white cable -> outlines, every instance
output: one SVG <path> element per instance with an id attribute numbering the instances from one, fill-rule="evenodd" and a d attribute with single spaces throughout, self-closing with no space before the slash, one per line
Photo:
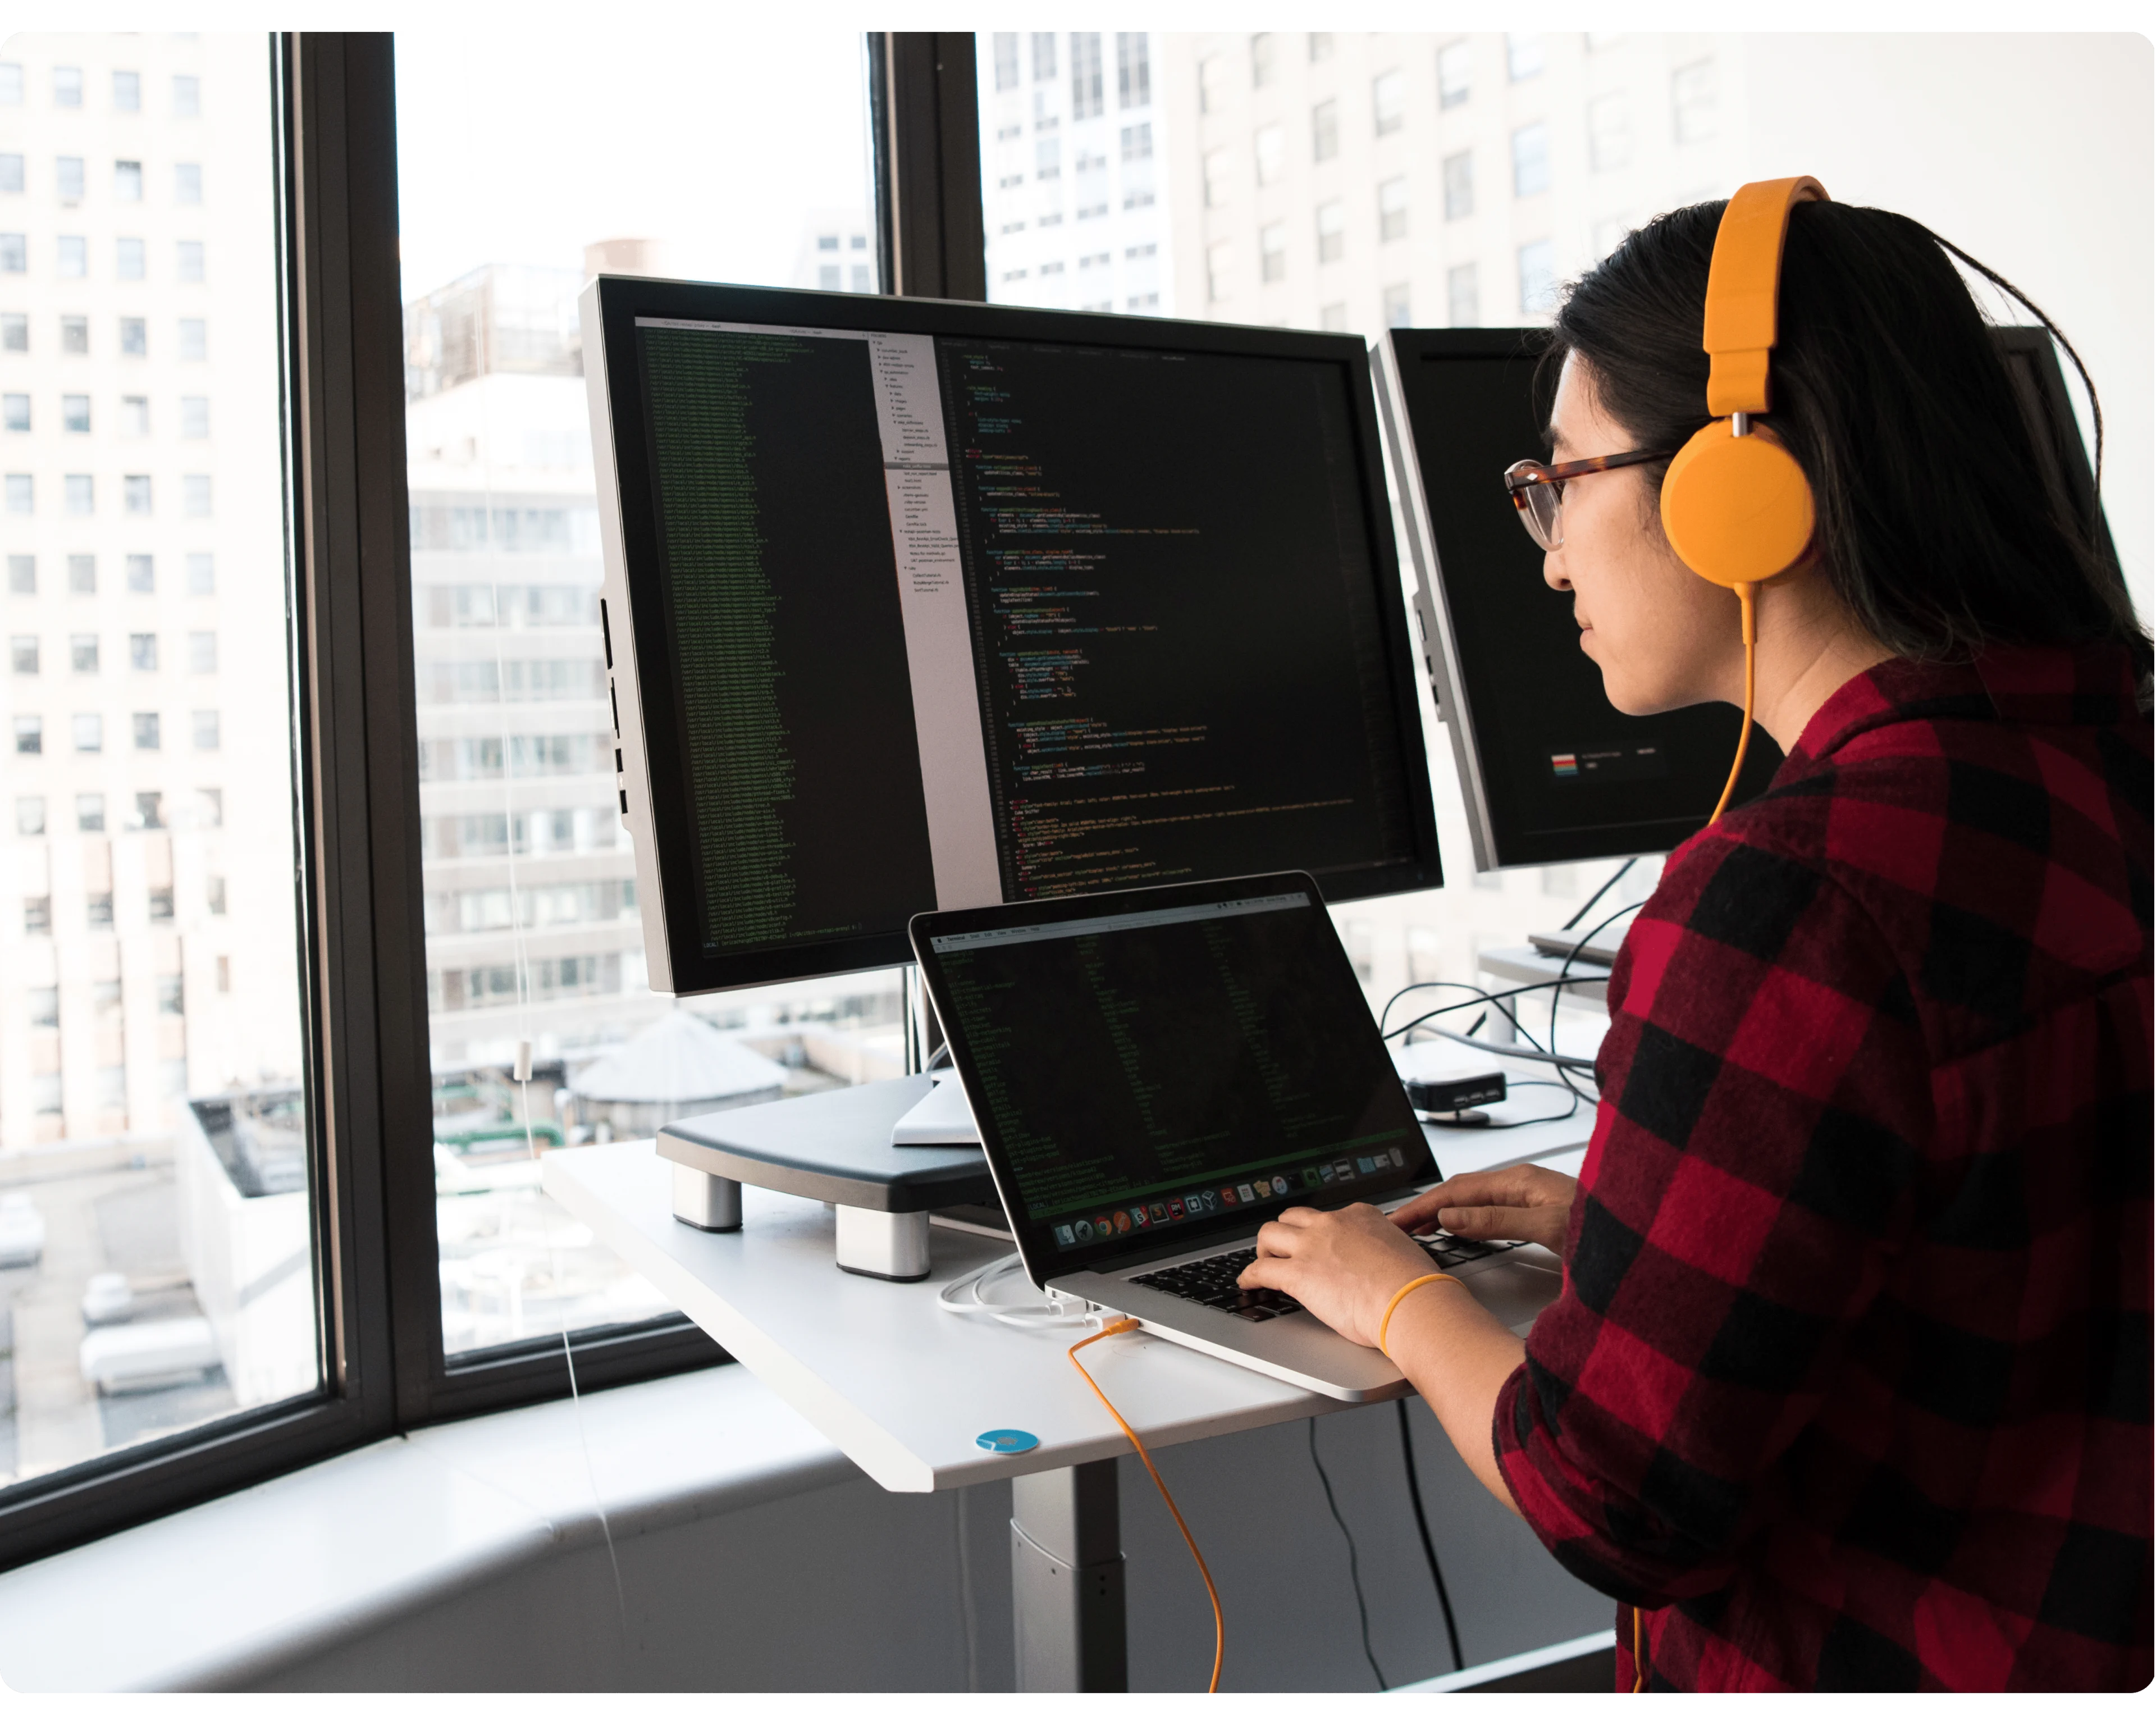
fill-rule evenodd
<path id="1" fill-rule="evenodd" d="M 1046 1302 L 1030 1305 L 1001 1305 L 987 1298 L 985 1290 L 992 1283 L 1024 1266 L 1019 1255 L 1014 1252 L 947 1285 L 937 1295 L 938 1309 L 960 1315 L 986 1316 L 1015 1328 L 1041 1328 L 1085 1322 L 1084 1302 L 1051 1294 Z"/>

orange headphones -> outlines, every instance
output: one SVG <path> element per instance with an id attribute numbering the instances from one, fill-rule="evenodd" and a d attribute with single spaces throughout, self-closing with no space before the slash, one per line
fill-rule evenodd
<path id="1" fill-rule="evenodd" d="M 1747 183 L 1729 199 L 1721 220 L 1710 267 L 1702 346 L 1711 359 L 1707 407 L 1715 420 L 1693 435 L 1671 461 L 1662 485 L 1660 510 L 1666 533 L 1680 558 L 1697 574 L 1738 595 L 1745 658 L 1743 727 L 1730 776 L 1709 824 L 1718 821 L 1730 801 L 1744 761 L 1755 703 L 1756 586 L 1790 568 L 1804 554 L 1814 536 L 1815 511 L 1808 481 L 1796 461 L 1778 441 L 1753 428 L 1753 417 L 1770 409 L 1769 357 L 1777 338 L 1779 272 L 1790 213 L 1798 202 L 1828 200 L 1818 180 L 1807 176 Z"/>

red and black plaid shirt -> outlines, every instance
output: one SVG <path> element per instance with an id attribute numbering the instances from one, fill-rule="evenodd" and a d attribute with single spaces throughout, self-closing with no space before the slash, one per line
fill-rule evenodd
<path id="1" fill-rule="evenodd" d="M 2016 649 L 1958 669 L 1892 661 L 1845 685 L 1820 709 L 1767 793 L 1676 851 L 1614 967 L 1599 1072 L 1604 1099 L 1571 1219 L 1567 1281 L 1500 1397 L 1493 1430 L 1501 1467 L 1523 1516 L 1569 1570 L 1639 1611 L 1648 1685 L 1666 1688 L 2136 1688 L 2151 1681 L 2151 735 L 2124 653 Z M 1633 1611 L 1620 1609 L 1620 1685 L 1632 1687 Z"/>

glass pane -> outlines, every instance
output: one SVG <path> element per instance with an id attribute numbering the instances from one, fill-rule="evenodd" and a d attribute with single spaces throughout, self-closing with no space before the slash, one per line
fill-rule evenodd
<path id="1" fill-rule="evenodd" d="M 0 834 L 0 1480 L 30 1476 L 316 1387 L 318 1369 L 296 930 L 271 88 L 260 36 L 14 36 L 0 47 L 0 434 L 10 715 Z"/>
<path id="2" fill-rule="evenodd" d="M 619 816 L 598 602 L 601 557 L 576 295 L 593 272 L 654 274 L 868 293 L 877 290 L 862 38 L 834 30 L 669 26 L 662 32 L 398 36 L 398 86 L 418 706 L 444 1337 L 450 1353 L 664 1312 L 667 1302 L 541 1194 L 536 1153 L 557 1144 L 646 1137 L 671 1118 L 901 1072 L 898 979 L 888 971 L 675 1001 L 647 987 L 634 855 Z M 533 1050 L 530 1083 L 514 1078 L 519 1045 Z"/>

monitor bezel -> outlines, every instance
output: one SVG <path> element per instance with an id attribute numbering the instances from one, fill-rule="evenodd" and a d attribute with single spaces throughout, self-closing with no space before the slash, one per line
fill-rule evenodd
<path id="1" fill-rule="evenodd" d="M 1420 1158 L 1385 1183 L 1289 1194 L 1221 1213 L 1219 1220 L 1162 1235 L 1135 1235 L 1070 1250 L 1056 1249 L 1051 1224 L 1029 1221 L 989 1111 L 973 1106 L 985 1159 L 1022 1261 L 1035 1286 L 1046 1286 L 1053 1276 L 1116 1268 L 1148 1258 L 1178 1255 L 1249 1235 L 1291 1207 L 1337 1209 L 1357 1203 L 1384 1204 L 1410 1194 L 1440 1178 L 1434 1151 L 1402 1086 L 1399 1094 L 1404 1125 L 1423 1151 Z M 1322 918 L 1342 980 L 1358 996 L 1360 986 L 1317 880 L 1306 871 L 1292 870 L 917 915 L 909 921 L 909 942 L 963 1084 L 972 1057 L 964 1025 L 951 1008 L 941 966 L 930 942 L 938 936 L 994 929 L 1019 922 L 1067 921 L 1229 898 L 1255 898 L 1301 890 L 1312 902 L 1294 913 Z M 1389 1070 L 1392 1063 L 1373 1019 L 1369 1031 Z"/>
<path id="2" fill-rule="evenodd" d="M 1397 743 L 1403 757 L 1414 851 L 1408 861 L 1330 873 L 1319 884 L 1328 903 L 1438 887 L 1443 880 L 1403 581 L 1386 486 L 1384 454 L 1363 341 L 1353 336 L 945 300 L 599 275 L 581 297 L 605 565 L 602 616 L 608 624 L 620 803 L 634 846 L 650 984 L 658 991 L 686 994 L 896 965 L 911 959 L 906 928 L 725 956 L 706 953 L 696 932 L 687 826 L 660 788 L 685 783 L 677 739 L 679 707 L 665 645 L 655 523 L 649 511 L 650 469 L 634 344 L 636 320 L 646 317 L 969 336 L 1317 361 L 1338 365 L 1349 394 Z"/>

